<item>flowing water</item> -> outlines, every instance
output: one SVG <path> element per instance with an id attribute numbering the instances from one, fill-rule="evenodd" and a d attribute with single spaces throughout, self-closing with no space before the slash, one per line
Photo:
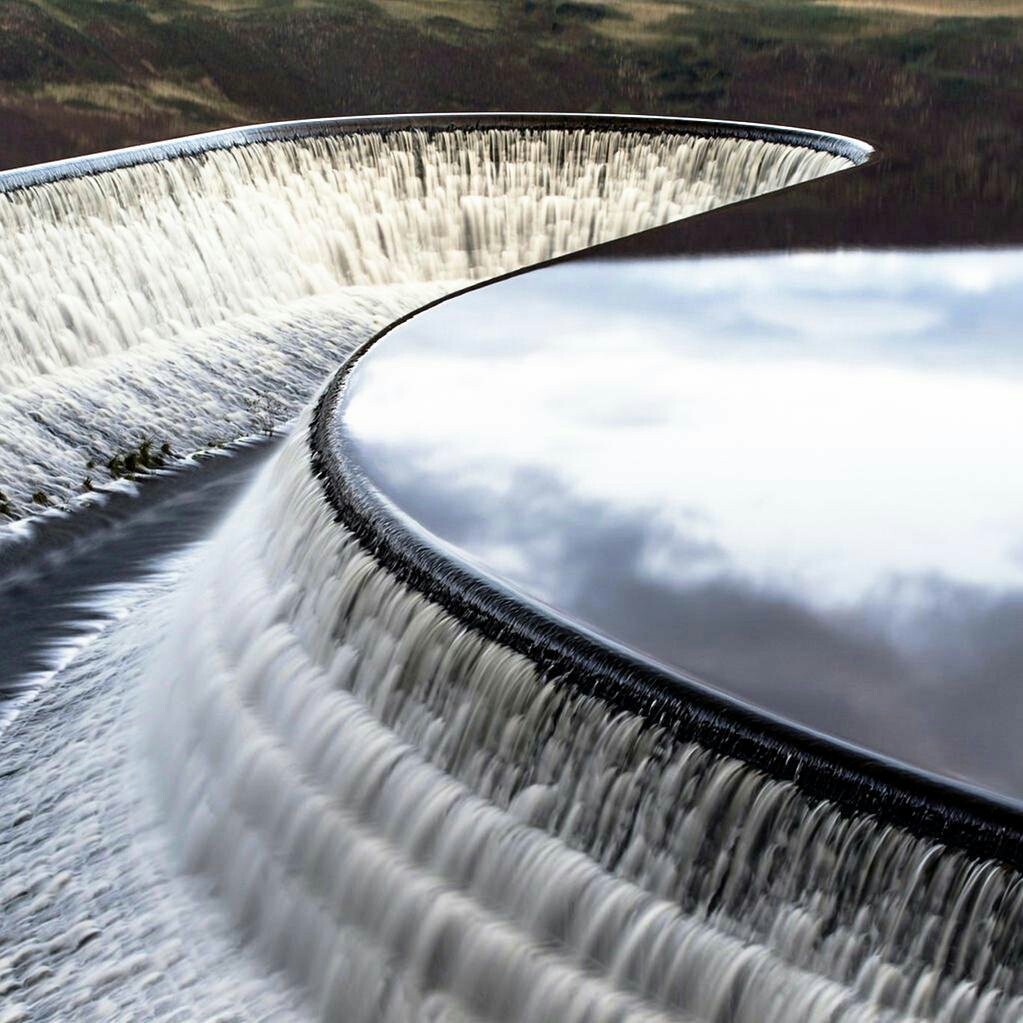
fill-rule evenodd
<path id="1" fill-rule="evenodd" d="M 253 945 L 309 991 L 322 1018 L 331 1020 L 718 1021 L 1011 1020 L 1023 1015 L 1018 932 L 1023 895 L 1020 875 L 817 799 L 732 759 L 675 739 L 654 723 L 581 695 L 528 659 L 468 629 L 429 599 L 399 583 L 336 520 L 310 467 L 304 422 L 214 538 L 204 564 L 183 590 L 166 646 L 154 665 L 152 736 L 157 782 L 179 853 L 189 869 L 215 878 L 219 895 Z"/>
<path id="2" fill-rule="evenodd" d="M 136 599 L 127 621 L 76 666 L 81 705 L 59 701 L 60 687 L 13 723 L 4 782 L 27 802 L 0 843 L 18 854 L 0 857 L 5 946 L 0 1019 L 316 1018 L 341 1021 L 639 1021 L 999 1021 L 1023 1018 L 1018 925 L 1023 908 L 1020 874 L 828 802 L 670 733 L 655 718 L 621 712 L 548 674 L 528 657 L 469 629 L 427 596 L 401 583 L 339 522 L 311 460 L 308 407 L 291 435 L 207 542 Z M 381 322 L 464 282 L 846 166 L 841 158 L 772 143 L 599 132 L 398 133 L 274 142 L 13 191 L 0 202 L 3 476 L 18 512 L 42 474 L 66 498 L 100 430 L 106 451 L 157 428 L 180 449 L 216 428 L 226 438 L 258 427 L 243 399 L 269 394 L 291 415 L 328 370 Z M 138 818 L 140 802 L 116 797 L 110 786 L 147 763 L 159 834 L 233 928 L 214 940 L 216 910 L 175 911 L 175 885 Z M 117 728 L 136 685 L 145 684 L 143 750 L 130 750 Z M 261 983 L 257 961 L 281 971 Z"/>
<path id="3" fill-rule="evenodd" d="M 1023 435 L 1017 428 L 1023 396 L 1023 252 L 979 249 L 968 251 L 858 251 L 646 260 L 576 260 L 493 284 L 415 315 L 359 360 L 345 387 L 342 444 L 388 499 L 433 535 L 533 597 L 666 664 L 812 728 L 1018 799 L 1023 798 L 1023 763 L 1019 756 L 1019 679 L 1023 653 L 1023 561 L 1021 554 Z"/>
<path id="4" fill-rule="evenodd" d="M 293 414 L 350 346 L 400 315 L 472 279 L 480 279 L 850 166 L 842 156 L 772 142 L 608 131 L 394 131 L 257 143 L 15 189 L 0 197 L 0 485 L 15 516 L 32 509 L 35 493 L 57 504 L 105 476 L 108 459 L 146 438 L 187 450 L 253 431 L 268 394 L 287 416 Z"/>

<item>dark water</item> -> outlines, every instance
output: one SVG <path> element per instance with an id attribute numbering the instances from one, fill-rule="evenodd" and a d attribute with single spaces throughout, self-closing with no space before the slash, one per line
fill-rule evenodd
<path id="1" fill-rule="evenodd" d="M 1018 695 L 1023 656 L 1023 349 L 1017 339 L 1023 308 L 1023 255 L 1018 250 L 977 250 L 949 252 L 873 251 L 606 263 L 578 262 L 494 285 L 423 313 L 387 337 L 356 369 L 345 416 L 361 457 L 384 492 L 433 533 L 497 575 L 619 640 L 778 713 L 874 749 L 1017 796 L 1023 795 L 1023 770 L 1016 755 L 1023 718 Z"/>
<path id="2" fill-rule="evenodd" d="M 113 492 L 91 508 L 63 518 L 47 518 L 36 524 L 32 535 L 20 543 L 10 543 L 0 551 L 0 719 L 5 705 L 38 685 L 37 674 L 51 669 L 58 651 L 95 630 L 112 612 L 99 597 L 111 587 L 143 579 L 147 573 L 158 569 L 163 559 L 202 538 L 268 455 L 270 444 L 256 444 L 235 449 L 229 454 L 188 463 L 143 481 L 138 492 Z"/>

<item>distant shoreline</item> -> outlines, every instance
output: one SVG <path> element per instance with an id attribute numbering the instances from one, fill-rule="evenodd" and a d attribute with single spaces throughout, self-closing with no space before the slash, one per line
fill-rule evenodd
<path id="1" fill-rule="evenodd" d="M 940 17 L 984 18 L 1001 17 L 1023 17 L 1023 2 L 1019 0 L 814 0 L 818 6 L 849 8 L 861 10 L 874 10 Z"/>

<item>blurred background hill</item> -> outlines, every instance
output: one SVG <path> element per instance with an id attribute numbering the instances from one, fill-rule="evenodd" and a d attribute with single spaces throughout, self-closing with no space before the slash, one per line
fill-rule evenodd
<path id="1" fill-rule="evenodd" d="M 978 219 L 989 242 L 1023 236 L 1020 194 L 1023 127 L 1023 0 L 507 0 L 0 0 L 0 167 L 11 167 L 236 124 L 295 117 L 435 110 L 556 110 L 672 114 L 759 120 L 815 127 L 863 137 L 883 149 L 894 173 L 889 200 L 904 210 L 928 203 L 965 219 L 952 241 Z M 894 184 L 900 165 L 916 164 L 910 195 Z"/>

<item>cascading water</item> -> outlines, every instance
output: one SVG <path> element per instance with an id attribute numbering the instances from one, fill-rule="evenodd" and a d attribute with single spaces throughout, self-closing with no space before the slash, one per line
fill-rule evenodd
<path id="1" fill-rule="evenodd" d="M 79 492 L 86 476 L 99 481 L 111 456 L 145 438 L 186 450 L 255 431 L 250 406 L 271 392 L 284 415 L 292 415 L 351 346 L 404 313 L 469 280 L 484 278 L 850 166 L 850 160 L 831 152 L 759 139 L 611 130 L 500 129 L 429 131 L 414 128 L 278 139 L 23 186 L 25 175 L 14 176 L 0 199 L 0 421 L 4 422 L 0 483 L 14 514 L 24 513 L 38 490 L 54 501 Z"/>
<path id="2" fill-rule="evenodd" d="M 181 856 L 189 868 L 212 877 L 238 928 L 310 994 L 323 1020 L 570 1020 L 845 1021 L 924 1019 L 959 1023 L 1019 1019 L 1023 1009 L 1018 926 L 1023 910 L 1023 885 L 1019 873 L 820 799 L 695 742 L 680 741 L 652 717 L 622 712 L 544 672 L 535 661 L 466 627 L 427 596 L 401 583 L 340 522 L 311 466 L 306 413 L 286 447 L 220 530 L 200 570 L 183 591 L 165 649 L 154 665 L 151 739 L 159 788 Z"/>
<path id="3" fill-rule="evenodd" d="M 18 999 L 0 1018 L 183 1018 L 243 1017 L 361 1021 L 844 1021 L 913 1019 L 984 1023 L 1023 1018 L 1023 980 L 1016 934 L 1023 909 L 1023 881 L 1013 867 L 917 835 L 676 733 L 655 705 L 635 712 L 577 686 L 504 636 L 467 626 L 426 588 L 401 581 L 371 541 L 345 526 L 311 437 L 330 407 L 303 411 L 293 434 L 205 547 L 188 555 L 80 670 L 86 710 L 48 701 L 16 722 L 9 770 L 15 794 L 37 793 L 38 807 L 0 837 L 0 904 L 13 951 L 0 965 L 0 994 Z M 44 475 L 53 494 L 71 494 L 85 459 L 146 433 L 182 447 L 248 431 L 244 398 L 269 391 L 288 413 L 298 410 L 330 368 L 385 323 L 461 284 L 848 166 L 838 151 L 769 138 L 590 128 L 403 129 L 275 140 L 13 188 L 0 199 L 0 421 L 5 425 L 0 471 L 18 510 Z M 109 787 L 137 764 L 116 728 L 131 680 L 147 684 L 142 720 L 162 831 L 253 950 L 291 981 L 262 983 L 248 956 L 213 939 L 205 915 L 183 922 L 175 878 L 143 882 L 158 851 L 137 841 L 133 804 Z M 60 915 L 73 890 L 79 917 Z M 57 770 L 67 749 L 75 771 Z"/>

